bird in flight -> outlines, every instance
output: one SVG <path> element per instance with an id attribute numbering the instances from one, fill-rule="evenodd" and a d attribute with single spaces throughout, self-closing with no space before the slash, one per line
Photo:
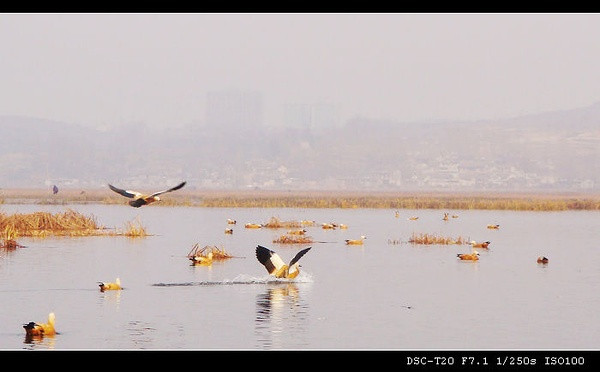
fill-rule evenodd
<path id="1" fill-rule="evenodd" d="M 148 195 L 140 193 L 140 192 L 121 189 L 109 184 L 109 188 L 113 191 L 123 196 L 134 199 L 128 202 L 130 206 L 138 208 L 144 205 L 147 205 L 161 200 L 159 195 L 177 190 L 182 188 L 186 184 L 185 180 L 178 185 L 174 187 Z"/>
<path id="2" fill-rule="evenodd" d="M 259 262 L 264 265 L 270 275 L 274 276 L 277 278 L 283 278 L 292 279 L 298 276 L 300 271 L 299 268 L 298 260 L 312 248 L 310 247 L 306 248 L 298 252 L 287 266 L 285 263 L 277 253 L 265 247 L 258 245 L 256 248 L 256 256 Z"/>

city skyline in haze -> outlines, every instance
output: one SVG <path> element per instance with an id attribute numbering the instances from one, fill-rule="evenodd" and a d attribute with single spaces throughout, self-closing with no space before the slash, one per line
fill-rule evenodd
<path id="1" fill-rule="evenodd" d="M 600 79 L 599 14 L 389 13 L 164 13 L 91 14 L 0 13 L 0 41 L 4 55 L 0 62 L 0 79 L 4 83 L 0 95 L 0 115 L 19 115 L 79 124 L 91 127 L 119 127 L 141 122 L 159 128 L 206 121 L 208 93 L 216 91 L 252 91 L 261 93 L 265 125 L 284 125 L 292 110 L 302 110 L 300 106 L 326 104 L 336 108 L 337 121 L 344 122 L 354 117 L 413 122 L 491 120 L 555 110 L 564 110 L 587 106 L 600 101 Z"/>

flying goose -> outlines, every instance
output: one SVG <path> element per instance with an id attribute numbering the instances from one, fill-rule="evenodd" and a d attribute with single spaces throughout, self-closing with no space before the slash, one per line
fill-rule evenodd
<path id="1" fill-rule="evenodd" d="M 140 193 L 140 192 L 121 189 L 109 184 L 109 188 L 113 191 L 123 196 L 134 199 L 128 202 L 130 206 L 138 208 L 144 205 L 150 204 L 161 200 L 159 195 L 180 189 L 187 183 L 184 181 L 174 187 L 148 195 Z"/>
<path id="2" fill-rule="evenodd" d="M 101 292 L 103 292 L 107 290 L 120 290 L 122 289 L 121 285 L 120 278 L 116 278 L 115 282 L 98 282 L 99 287 Z"/>
<path id="3" fill-rule="evenodd" d="M 298 276 L 300 271 L 298 262 L 301 257 L 312 248 L 310 247 L 306 248 L 298 252 L 287 266 L 279 255 L 275 252 L 265 247 L 258 245 L 256 248 L 256 256 L 259 262 L 264 265 L 269 274 L 277 278 L 285 278 L 292 279 Z"/>
<path id="4" fill-rule="evenodd" d="M 53 335 L 56 333 L 55 328 L 55 315 L 52 311 L 48 316 L 48 323 L 37 323 L 33 321 L 23 325 L 27 336 L 36 336 Z"/>

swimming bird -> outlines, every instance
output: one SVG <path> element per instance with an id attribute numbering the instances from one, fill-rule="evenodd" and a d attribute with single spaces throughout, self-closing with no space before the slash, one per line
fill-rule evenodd
<path id="1" fill-rule="evenodd" d="M 225 234 L 233 234 L 233 229 L 231 228 L 226 228 L 225 230 Z"/>
<path id="2" fill-rule="evenodd" d="M 265 247 L 258 245 L 256 248 L 256 256 L 259 262 L 264 265 L 269 274 L 277 278 L 283 278 L 292 279 L 298 276 L 300 272 L 298 260 L 312 248 L 310 247 L 306 248 L 298 252 L 287 266 L 277 253 Z"/>
<path id="3" fill-rule="evenodd" d="M 363 245 L 366 238 L 364 235 L 359 238 L 361 239 L 350 240 L 352 239 L 346 239 L 345 241 L 346 245 Z"/>
<path id="4" fill-rule="evenodd" d="M 475 252 L 469 254 L 465 253 L 461 254 L 457 254 L 457 257 L 461 260 L 468 260 L 475 261 L 479 260 L 479 252 Z"/>
<path id="5" fill-rule="evenodd" d="M 488 248 L 489 244 L 491 244 L 491 242 L 490 241 L 486 241 L 484 242 L 478 243 L 475 241 L 471 241 L 470 245 L 471 244 L 473 248 Z"/>
<path id="6" fill-rule="evenodd" d="M 161 200 L 159 195 L 177 190 L 182 188 L 186 184 L 186 180 L 176 186 L 162 191 L 159 191 L 149 195 L 140 193 L 140 192 L 121 189 L 109 184 L 109 188 L 113 191 L 123 196 L 134 199 L 128 202 L 130 206 L 138 208 L 144 205 L 147 205 Z"/>
<path id="7" fill-rule="evenodd" d="M 336 229 L 337 225 L 334 223 L 323 223 L 321 224 L 322 228 L 323 229 Z"/>
<path id="8" fill-rule="evenodd" d="M 192 262 L 195 265 L 203 265 L 207 266 L 212 264 L 213 260 L 213 252 L 209 251 L 206 255 L 200 254 L 188 257 Z"/>
<path id="9" fill-rule="evenodd" d="M 449 217 L 448 218 L 449 214 L 445 212 L 443 218 L 444 221 L 448 221 Z"/>
<path id="10" fill-rule="evenodd" d="M 115 282 L 98 282 L 101 293 L 107 290 L 120 290 L 122 289 L 121 285 L 120 278 L 116 278 Z"/>
<path id="11" fill-rule="evenodd" d="M 548 262 L 548 258 L 544 256 L 539 256 L 537 259 L 537 263 L 542 264 L 547 264 Z"/>
<path id="12" fill-rule="evenodd" d="M 289 230 L 288 233 L 288 234 L 293 235 L 305 235 L 307 231 L 306 229 L 297 229 L 293 230 Z"/>
<path id="13" fill-rule="evenodd" d="M 227 219 L 227 224 L 236 224 L 237 221 L 232 219 Z"/>
<path id="14" fill-rule="evenodd" d="M 22 325 L 25 330 L 27 336 L 38 336 L 53 335 L 56 333 L 55 328 L 55 316 L 54 312 L 50 312 L 48 316 L 48 323 L 42 323 L 30 322 Z"/>
<path id="15" fill-rule="evenodd" d="M 487 227 L 489 229 L 499 229 L 499 226 L 501 225 L 497 224 L 488 224 Z"/>
<path id="16" fill-rule="evenodd" d="M 409 220 L 418 220 L 419 217 L 417 216 L 413 216 L 415 217 L 409 217 Z"/>
<path id="17" fill-rule="evenodd" d="M 262 228 L 262 224 L 252 223 L 246 223 L 245 226 L 245 228 L 251 228 L 253 229 Z"/>

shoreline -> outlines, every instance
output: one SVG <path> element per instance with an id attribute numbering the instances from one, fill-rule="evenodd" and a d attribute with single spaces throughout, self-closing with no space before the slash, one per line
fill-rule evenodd
<path id="1" fill-rule="evenodd" d="M 556 211 L 565 210 L 600 210 L 600 193 L 570 192 L 547 192 L 533 191 L 529 192 L 501 191 L 348 191 L 255 190 L 209 190 L 186 189 L 163 195 L 163 199 L 157 206 L 221 207 L 254 208 L 366 208 L 389 209 L 430 209 L 463 210 L 467 209 Z M 54 195 L 50 189 L 15 189 L 0 189 L 0 204 L 38 204 L 43 205 L 54 204 L 58 205 L 77 204 L 126 204 L 126 199 L 107 189 L 63 189 Z"/>

